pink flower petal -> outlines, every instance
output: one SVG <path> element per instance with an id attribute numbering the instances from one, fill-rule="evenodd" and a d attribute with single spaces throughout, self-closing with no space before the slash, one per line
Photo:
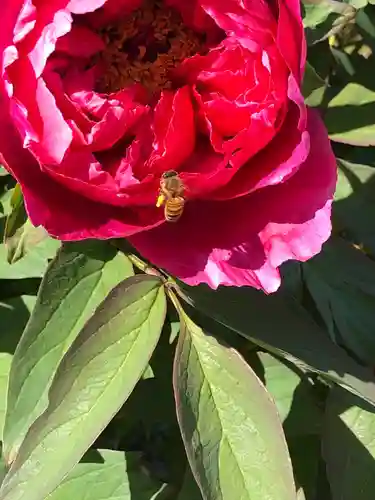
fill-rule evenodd
<path id="1" fill-rule="evenodd" d="M 54 52 L 57 40 L 61 37 L 65 35 L 70 31 L 72 23 L 72 17 L 69 11 L 65 9 L 58 10 L 54 12 L 52 22 L 49 22 L 50 8 L 52 11 L 52 2 L 45 11 L 41 10 L 37 12 L 38 22 L 28 38 L 20 49 L 21 55 L 28 57 L 35 72 L 36 79 L 40 77 L 45 67 L 48 57 Z M 43 22 L 47 23 L 43 26 Z M 40 29 L 41 25 L 44 28 Z M 36 38 L 35 43 L 33 38 Z"/>
<path id="2" fill-rule="evenodd" d="M 296 174 L 283 184 L 265 188 L 251 195 L 226 202 L 196 202 L 189 207 L 188 203 L 180 221 L 175 224 L 165 224 L 159 228 L 132 237 L 130 241 L 149 260 L 190 284 L 206 283 L 215 288 L 221 284 L 237 286 L 247 284 L 271 293 L 281 285 L 277 267 L 288 259 L 306 260 L 320 251 L 322 245 L 330 235 L 331 227 L 330 219 L 331 203 L 336 181 L 336 164 L 324 126 L 316 113 L 310 110 L 308 123 L 311 145 L 309 157 Z"/>
<path id="3" fill-rule="evenodd" d="M 15 44 L 16 43 L 25 38 L 28 33 L 34 28 L 36 21 L 36 15 L 37 13 L 36 8 L 33 4 L 32 0 L 26 0 L 21 8 L 14 30 L 14 36 L 13 40 Z"/>
<path id="4" fill-rule="evenodd" d="M 153 146 L 154 150 L 151 155 L 149 161 L 149 168 L 154 174 L 161 173 L 168 170 L 178 170 L 183 162 L 188 159 L 194 150 L 195 142 L 195 133 L 194 114 L 189 87 L 182 87 L 175 92 L 169 91 L 163 91 L 159 101 L 155 108 L 153 127 L 155 138 Z"/>
<path id="5" fill-rule="evenodd" d="M 0 160 L 18 181 L 21 185 L 24 194 L 27 211 L 34 225 L 43 225 L 51 235 L 64 240 L 77 240 L 89 238 L 98 238 L 103 239 L 117 237 L 124 237 L 149 228 L 155 227 L 163 221 L 161 212 L 154 207 L 142 207 L 134 211 L 130 209 L 116 207 L 92 201 L 67 189 L 53 180 L 50 176 L 42 172 L 37 162 L 30 152 L 23 148 L 18 134 L 9 118 L 7 98 L 0 87 Z"/>
<path id="6" fill-rule="evenodd" d="M 54 97 L 46 86 L 42 78 L 36 79 L 34 71 L 28 59 L 18 59 L 8 69 L 15 92 L 11 99 L 11 112 L 20 134 L 24 141 L 24 147 L 28 147 L 42 163 L 60 163 L 72 140 L 72 131 L 64 119 L 61 112 L 58 108 Z"/>
<path id="7" fill-rule="evenodd" d="M 273 16 L 268 4 L 265 0 L 200 0 L 203 9 L 215 20 L 216 24 L 230 36 L 236 37 L 244 47 L 252 51 L 267 47 L 271 43 L 276 31 L 276 21 Z"/>
<path id="8" fill-rule="evenodd" d="M 77 14 L 82 14 L 95 11 L 96 10 L 101 7 L 105 4 L 107 0 L 70 0 L 68 3 L 67 7 L 72 13 Z"/>
<path id="9" fill-rule="evenodd" d="M 237 171 L 233 177 L 222 189 L 210 194 L 210 198 L 216 200 L 233 198 L 244 195 L 265 187 L 282 183 L 295 173 L 306 159 L 309 153 L 310 143 L 309 133 L 306 129 L 307 111 L 301 93 L 293 76 L 290 74 L 288 94 L 289 98 L 289 107 L 282 125 L 271 142 L 262 149 Z"/>

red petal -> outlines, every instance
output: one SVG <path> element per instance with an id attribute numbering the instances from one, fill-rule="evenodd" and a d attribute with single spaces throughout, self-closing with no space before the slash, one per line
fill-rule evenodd
<path id="1" fill-rule="evenodd" d="M 83 26 L 73 25 L 71 31 L 67 34 L 59 39 L 56 44 L 56 52 L 62 52 L 72 57 L 90 58 L 95 54 L 103 50 L 105 47 L 103 40 L 92 30 Z"/>
<path id="2" fill-rule="evenodd" d="M 308 158 L 295 175 L 284 184 L 266 188 L 248 196 L 227 202 L 192 202 L 190 208 L 187 202 L 185 211 L 177 224 L 166 224 L 157 229 L 142 233 L 131 238 L 131 242 L 149 260 L 190 284 L 206 283 L 215 288 L 220 285 L 249 285 L 272 293 L 279 287 L 280 279 L 277 267 L 288 259 L 306 260 L 319 252 L 331 232 L 330 209 L 336 181 L 336 164 L 324 126 L 314 111 L 309 113 L 309 131 L 311 138 L 311 150 Z"/>
<path id="3" fill-rule="evenodd" d="M 300 4 L 299 0 L 278 0 L 279 14 L 278 20 L 277 45 L 288 66 L 299 84 L 302 80 L 306 56 L 306 45 L 300 9 Z"/>
<path id="4" fill-rule="evenodd" d="M 164 0 L 166 4 L 177 9 L 180 13 L 185 24 L 189 27 L 199 32 L 205 32 L 209 37 L 214 38 L 218 31 L 215 23 L 211 17 L 205 12 L 200 4 L 200 0 L 191 0 L 188 2 L 185 0 Z"/>
<path id="5" fill-rule="evenodd" d="M 100 9 L 92 13 L 87 14 L 85 17 L 88 23 L 95 28 L 99 28 L 119 19 L 119 17 L 123 17 L 131 13 L 132 11 L 141 7 L 143 0 L 106 0 L 104 6 Z"/>
<path id="6" fill-rule="evenodd" d="M 155 108 L 154 121 L 152 125 L 155 137 L 153 146 L 154 150 L 151 155 L 148 163 L 150 171 L 155 174 L 170 170 L 178 170 L 184 161 L 188 159 L 194 150 L 195 142 L 195 136 L 194 113 L 191 100 L 190 91 L 188 87 L 179 88 L 176 92 L 166 91 L 162 92 L 161 98 Z"/>
<path id="7" fill-rule="evenodd" d="M 65 188 L 60 184 L 56 183 L 50 176 L 41 171 L 35 159 L 22 145 L 18 135 L 11 122 L 8 112 L 8 105 L 6 97 L 0 92 L 0 162 L 4 164 L 20 183 L 24 194 L 27 211 L 34 225 L 43 225 L 49 233 L 57 238 L 71 240 L 90 238 L 101 238 L 124 237 L 149 228 L 154 227 L 163 222 L 162 212 L 153 207 L 149 208 L 139 207 L 134 212 L 130 209 L 120 208 L 92 201 Z"/>
<path id="8" fill-rule="evenodd" d="M 252 51 L 264 49 L 271 44 L 276 32 L 276 22 L 270 9 L 268 3 L 264 0 L 200 0 L 202 7 L 215 21 L 219 27 L 227 33 L 227 35 L 236 37 L 242 45 Z"/>

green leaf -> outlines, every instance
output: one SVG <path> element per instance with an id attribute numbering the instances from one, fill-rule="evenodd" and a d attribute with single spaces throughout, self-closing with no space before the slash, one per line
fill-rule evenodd
<path id="1" fill-rule="evenodd" d="M 288 261 L 283 263 L 280 270 L 281 274 L 282 281 L 279 293 L 285 293 L 289 296 L 291 296 L 299 302 L 302 302 L 304 293 L 304 284 L 302 278 L 302 270 L 301 263 L 297 261 Z"/>
<path id="2" fill-rule="evenodd" d="M 323 1 L 311 3 L 309 2 L 304 2 L 304 12 L 303 23 L 305 28 L 314 28 L 320 24 L 326 21 L 328 17 L 333 11 L 332 4 L 331 6 L 329 2 Z"/>
<path id="3" fill-rule="evenodd" d="M 139 275 L 129 278 L 114 288 L 89 320 L 65 355 L 56 373 L 49 392 L 49 404 L 47 409 L 32 425 L 0 489 L 0 500 L 21 500 L 27 496 L 28 500 L 42 500 L 55 489 L 66 475 L 79 461 L 89 447 L 108 424 L 129 396 L 146 367 L 160 335 L 166 314 L 166 302 L 162 280 L 153 276 Z"/>
<path id="4" fill-rule="evenodd" d="M 1 226 L 1 241 L 3 241 L 6 222 L 7 216 L 11 213 L 12 209 L 11 200 L 12 198 L 13 188 L 7 189 L 5 187 L 4 191 L 0 192 L 0 212 L 2 217 L 0 218 Z M 0 176 L 0 189 L 3 182 L 4 182 L 4 178 Z"/>
<path id="5" fill-rule="evenodd" d="M 181 296 L 191 304 L 221 324 L 243 336 L 268 351 L 282 356 L 296 364 L 316 372 L 358 394 L 375 404 L 375 380 L 371 371 L 361 366 L 332 341 L 328 336 L 312 319 L 308 312 L 292 298 L 280 293 L 267 296 L 263 293 L 249 287 L 240 289 L 224 287 L 214 292 L 205 286 L 189 287 L 179 283 L 179 289 Z"/>
<path id="6" fill-rule="evenodd" d="M 178 495 L 176 500 L 202 500 L 202 496 L 198 486 L 195 480 L 191 471 L 190 467 L 188 467 L 185 474 L 183 483 L 180 491 Z"/>
<path id="7" fill-rule="evenodd" d="M 12 235 L 6 235 L 5 241 L 8 252 L 7 259 L 10 264 L 14 263 L 25 256 L 28 252 L 48 237 L 48 235 L 43 227 L 34 227 L 28 218 L 23 225 L 16 229 Z"/>
<path id="8" fill-rule="evenodd" d="M 292 461 L 295 479 L 298 490 L 297 500 L 304 499 L 308 500 L 322 498 L 317 493 L 319 470 L 321 462 L 321 440 L 320 435 L 314 434 L 306 434 L 288 438 L 288 446 Z"/>
<path id="9" fill-rule="evenodd" d="M 267 353 L 259 352 L 258 355 L 263 365 L 266 388 L 273 397 L 283 424 L 292 461 L 295 480 L 298 490 L 298 499 L 302 498 L 311 499 L 315 498 L 316 486 L 320 462 L 320 435 L 322 424 L 323 413 L 321 408 L 323 405 L 312 382 L 305 373 L 289 363 L 283 362 Z"/>
<path id="10" fill-rule="evenodd" d="M 354 241 L 362 243 L 375 254 L 375 200 L 373 194 L 375 187 L 375 168 L 371 166 L 360 164 L 338 159 L 338 180 L 333 208 L 334 219 L 337 230 L 343 231 Z"/>
<path id="11" fill-rule="evenodd" d="M 138 454 L 134 453 L 106 450 L 90 450 L 81 463 L 77 464 L 71 472 L 58 487 L 54 492 L 47 496 L 45 500 L 80 500 L 83 496 L 85 500 L 150 500 L 152 496 L 159 488 L 159 484 L 148 477 L 142 469 Z"/>
<path id="12" fill-rule="evenodd" d="M 358 11 L 356 17 L 356 22 L 357 26 L 363 30 L 366 34 L 373 38 L 375 38 L 375 26 L 374 24 L 373 13 L 371 13 L 372 15 L 368 15 L 364 9 Z M 365 0 L 356 0 L 360 2 L 363 1 L 367 3 L 367 1 Z"/>
<path id="13" fill-rule="evenodd" d="M 7 176 L 9 175 L 9 173 L 5 168 L 4 166 L 0 164 L 0 177 Z"/>
<path id="14" fill-rule="evenodd" d="M 325 92 L 327 86 L 325 81 L 317 74 L 315 70 L 309 62 L 306 62 L 302 91 L 306 104 L 313 107 L 319 106 L 322 102 Z"/>
<path id="15" fill-rule="evenodd" d="M 366 146 L 375 145 L 375 126 L 373 118 L 375 114 L 375 92 L 357 83 L 348 83 L 329 103 L 324 119 L 331 139 L 335 141 L 342 142 L 353 145 Z"/>
<path id="16" fill-rule="evenodd" d="M 7 240 L 13 237 L 16 233 L 25 223 L 27 219 L 27 214 L 25 209 L 23 197 L 20 185 L 16 184 L 15 188 L 13 190 L 10 202 L 12 210 L 11 211 L 7 218 L 4 233 L 4 241 L 7 242 Z"/>
<path id="17" fill-rule="evenodd" d="M 12 357 L 10 354 L 1 352 L 0 355 L 0 440 L 2 441 L 4 422 L 5 422 L 6 400 L 6 395 L 9 375 Z"/>
<path id="18" fill-rule="evenodd" d="M 284 430 L 289 438 L 292 436 L 298 436 L 304 434 L 315 434 L 320 432 L 321 424 L 321 412 L 314 397 L 312 384 L 304 373 L 292 365 L 288 365 L 267 353 L 260 352 L 258 355 L 264 368 L 264 374 L 266 387 L 274 399 L 276 405 L 281 419 L 284 424 Z"/>
<path id="19" fill-rule="evenodd" d="M 35 247 L 23 258 L 11 264 L 7 262 L 8 256 L 6 245 L 0 245 L 0 279 L 19 279 L 41 277 L 45 272 L 48 264 L 48 260 L 54 257 L 58 248 L 60 247 L 60 242 L 51 238 L 46 238 Z"/>
<path id="20" fill-rule="evenodd" d="M 364 254 L 342 240 L 336 238 L 329 241 L 323 248 L 322 252 L 314 258 L 304 264 L 303 271 L 306 284 L 331 336 L 337 343 L 342 344 L 371 366 L 375 365 L 375 263 Z"/>
<path id="21" fill-rule="evenodd" d="M 227 348 L 219 344 L 214 338 L 207 335 L 182 312 L 181 317 L 181 327 L 175 361 L 174 380 L 178 418 L 189 461 L 204 498 L 208 500 L 241 499 L 262 500 L 266 499 L 289 500 L 295 498 L 295 492 L 291 465 L 281 424 L 275 407 L 263 385 L 252 370 L 234 349 Z"/>
<path id="22" fill-rule="evenodd" d="M 327 466 L 328 479 L 331 486 L 333 500 L 373 500 L 375 488 L 374 464 L 375 456 L 375 418 L 374 409 L 352 395 L 342 391 L 338 388 L 333 388 L 327 402 L 325 427 L 323 441 L 323 453 Z"/>
<path id="23" fill-rule="evenodd" d="M 6 404 L 8 381 L 12 358 L 18 342 L 21 336 L 35 302 L 35 297 L 31 296 L 25 296 L 6 300 L 7 301 L 0 301 L 0 324 L 7 326 L 1 330 L 0 343 L 0 441 L 3 441 L 3 429 L 5 420 Z"/>
<path id="24" fill-rule="evenodd" d="M 145 378 L 144 374 L 129 398 L 115 418 L 100 437 L 100 446 L 109 446 L 119 449 L 130 449 L 144 452 L 144 466 L 151 474 L 178 491 L 186 468 L 186 457 L 176 416 L 175 404 L 172 383 L 172 372 L 175 347 L 169 344 L 170 325 L 166 320 L 161 337 L 149 363 L 153 373 L 153 378 Z M 162 500 L 167 494 L 169 488 L 163 487 L 156 498 Z"/>
<path id="25" fill-rule="evenodd" d="M 316 498 L 317 481 L 319 472 L 321 439 L 320 435 L 322 427 L 323 413 L 322 409 L 324 402 L 322 397 L 318 397 L 318 392 L 311 381 L 304 372 L 287 362 L 282 362 L 278 359 L 266 353 L 259 352 L 258 355 L 264 368 L 264 375 L 266 387 L 274 399 L 283 423 L 293 467 L 294 476 L 298 491 L 298 499 L 312 499 Z"/>
<path id="26" fill-rule="evenodd" d="M 40 288 L 35 308 L 16 351 L 12 364 L 9 386 L 6 421 L 4 433 L 4 451 L 8 464 L 12 461 L 29 427 L 46 408 L 48 403 L 48 391 L 54 375 L 64 354 L 87 320 L 114 286 L 134 272 L 129 261 L 106 242 L 93 242 L 65 244 L 49 267 Z"/>
<path id="27" fill-rule="evenodd" d="M 179 321 L 174 321 L 176 322 L 171 322 L 170 326 L 171 326 L 170 338 L 169 341 L 171 345 L 176 339 L 179 333 L 180 329 L 180 325 Z"/>
<path id="28" fill-rule="evenodd" d="M 354 194 L 359 195 L 361 190 L 366 184 L 369 181 L 375 176 L 375 167 L 356 163 L 337 158 L 338 168 L 338 179 L 335 194 L 335 202 L 343 200 Z"/>
<path id="29" fill-rule="evenodd" d="M 354 20 L 356 12 L 352 5 L 344 2 L 332 0 L 303 0 L 303 23 L 305 28 L 306 36 L 309 45 L 312 45 L 328 38 L 328 37 L 337 33 L 346 25 Z"/>

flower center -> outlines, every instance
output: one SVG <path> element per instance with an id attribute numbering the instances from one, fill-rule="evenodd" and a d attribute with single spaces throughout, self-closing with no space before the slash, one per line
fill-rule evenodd
<path id="1" fill-rule="evenodd" d="M 170 71 L 185 59 L 195 54 L 204 52 L 204 35 L 200 35 L 184 25 L 180 15 L 175 9 L 167 7 L 159 0 L 145 0 L 143 6 L 116 24 L 103 28 L 100 33 L 107 48 L 101 53 L 102 64 L 104 62 L 104 72 L 98 84 L 98 91 L 109 93 L 117 91 L 137 82 L 141 84 L 153 93 L 162 89 L 172 87 Z"/>

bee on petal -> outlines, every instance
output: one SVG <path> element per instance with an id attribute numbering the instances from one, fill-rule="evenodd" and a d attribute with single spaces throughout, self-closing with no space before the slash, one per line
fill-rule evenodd
<path id="1" fill-rule="evenodd" d="M 177 172 L 172 170 L 170 170 L 163 173 L 160 180 L 160 187 L 159 194 L 156 205 L 158 207 L 164 205 L 164 215 L 167 222 L 176 222 L 181 216 L 184 210 L 185 200 L 184 196 L 185 188 Z"/>

